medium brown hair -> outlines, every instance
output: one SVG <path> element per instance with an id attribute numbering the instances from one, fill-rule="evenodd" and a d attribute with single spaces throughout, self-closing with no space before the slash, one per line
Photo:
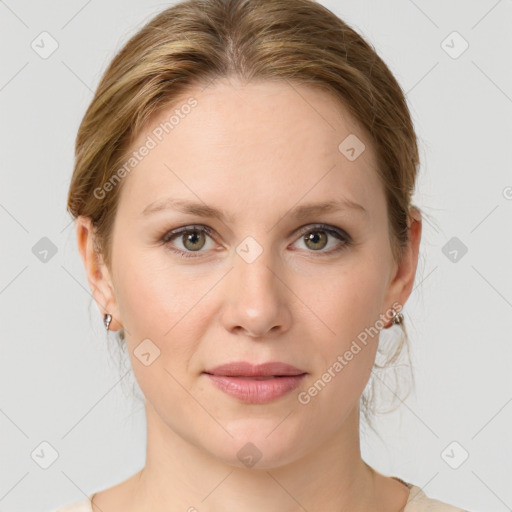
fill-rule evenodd
<path id="1" fill-rule="evenodd" d="M 411 204 L 419 163 L 416 135 L 404 95 L 394 76 L 370 44 L 331 11 L 313 0 L 185 0 L 168 8 L 154 17 L 132 37 L 116 55 L 104 73 L 78 130 L 75 151 L 76 159 L 68 197 L 68 211 L 75 217 L 81 215 L 91 219 L 95 230 L 95 245 L 110 269 L 112 229 L 122 186 L 121 182 L 100 199 L 93 193 L 105 185 L 125 162 L 132 143 L 151 117 L 182 97 L 192 85 L 207 84 L 217 78 L 233 75 L 247 81 L 254 79 L 282 80 L 323 89 L 328 92 L 346 108 L 367 133 L 378 162 L 377 171 L 385 193 L 393 258 L 399 263 L 408 240 L 408 227 L 411 213 L 420 209 Z M 362 411 L 371 427 L 373 386 L 361 399 Z M 403 327 L 403 335 L 394 352 L 383 366 L 376 364 L 377 370 L 395 362 L 407 341 L 407 333 Z"/>

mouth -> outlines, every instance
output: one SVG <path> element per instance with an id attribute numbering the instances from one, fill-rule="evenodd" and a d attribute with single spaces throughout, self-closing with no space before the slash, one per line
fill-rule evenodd
<path id="1" fill-rule="evenodd" d="M 235 362 L 202 372 L 217 388 L 226 394 L 248 404 L 262 404 L 271 402 L 287 395 L 293 390 L 298 387 L 308 373 L 294 366 L 279 362 L 266 363 L 262 365 L 255 365 L 245 362 Z"/>
<path id="2" fill-rule="evenodd" d="M 226 375 L 214 374 L 206 372 L 202 372 L 208 375 L 213 375 L 223 377 L 227 377 L 240 379 L 245 380 L 268 380 L 275 379 L 284 378 L 292 376 L 292 377 L 306 375 L 306 373 L 305 372 L 300 374 L 294 375 L 284 375 L 261 376 L 256 376 L 234 375 Z"/>
<path id="3" fill-rule="evenodd" d="M 275 361 L 255 365 L 249 362 L 240 361 L 224 364 L 204 371 L 203 373 L 220 376 L 235 377 L 260 378 L 273 378 L 302 375 L 308 372 L 286 363 Z"/>

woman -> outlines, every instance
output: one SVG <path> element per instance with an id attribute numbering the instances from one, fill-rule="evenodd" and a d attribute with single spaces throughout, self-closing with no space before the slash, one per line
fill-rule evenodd
<path id="1" fill-rule="evenodd" d="M 75 164 L 67 205 L 76 222 L 78 245 L 96 303 L 104 316 L 106 329 L 117 332 L 128 350 L 134 374 L 145 397 L 147 448 L 145 467 L 125 481 L 60 510 L 86 512 L 272 510 L 416 512 L 421 510 L 456 511 L 462 510 L 426 496 L 420 488 L 397 477 L 380 474 L 361 459 L 359 435 L 360 412 L 371 422 L 371 403 L 363 396 L 374 364 L 381 330 L 395 326 L 405 333 L 402 309 L 414 286 L 421 232 L 421 213 L 411 202 L 419 163 L 416 137 L 403 93 L 386 65 L 361 37 L 326 8 L 310 0 L 187 0 L 163 11 L 132 37 L 107 68 L 78 131 Z"/>

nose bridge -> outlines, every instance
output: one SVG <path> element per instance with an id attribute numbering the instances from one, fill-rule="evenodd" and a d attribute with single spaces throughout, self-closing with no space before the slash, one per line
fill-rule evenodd
<path id="1" fill-rule="evenodd" d="M 265 241 L 266 247 L 252 236 L 248 236 L 237 246 L 233 264 L 234 268 L 230 273 L 229 298 L 227 302 L 224 319 L 227 323 L 225 328 L 232 329 L 240 328 L 255 336 L 261 336 L 270 330 L 278 326 L 284 328 L 289 318 L 283 285 L 279 276 L 281 267 L 274 251 L 269 247 L 271 236 L 266 236 Z"/>
<path id="2" fill-rule="evenodd" d="M 258 236 L 261 243 L 253 236 L 247 236 L 236 248 L 237 256 L 234 261 L 234 277 L 238 289 L 242 292 L 246 289 L 253 296 L 263 294 L 273 294 L 277 292 L 276 285 L 276 277 L 274 267 L 279 267 L 278 261 L 274 256 L 274 252 L 271 247 L 270 236 L 266 236 L 265 241 L 262 240 L 262 236 Z"/>

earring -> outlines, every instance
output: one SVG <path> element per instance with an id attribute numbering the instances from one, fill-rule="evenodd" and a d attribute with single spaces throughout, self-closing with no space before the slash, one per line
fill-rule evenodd
<path id="1" fill-rule="evenodd" d="M 399 325 L 403 323 L 404 319 L 404 317 L 402 313 L 400 311 L 398 314 L 394 308 L 392 311 L 393 316 L 392 319 L 392 324 L 397 325 Z"/>
<path id="2" fill-rule="evenodd" d="M 109 330 L 109 326 L 111 322 L 112 318 L 112 316 L 108 313 L 104 315 L 104 321 L 105 327 L 107 331 Z"/>

